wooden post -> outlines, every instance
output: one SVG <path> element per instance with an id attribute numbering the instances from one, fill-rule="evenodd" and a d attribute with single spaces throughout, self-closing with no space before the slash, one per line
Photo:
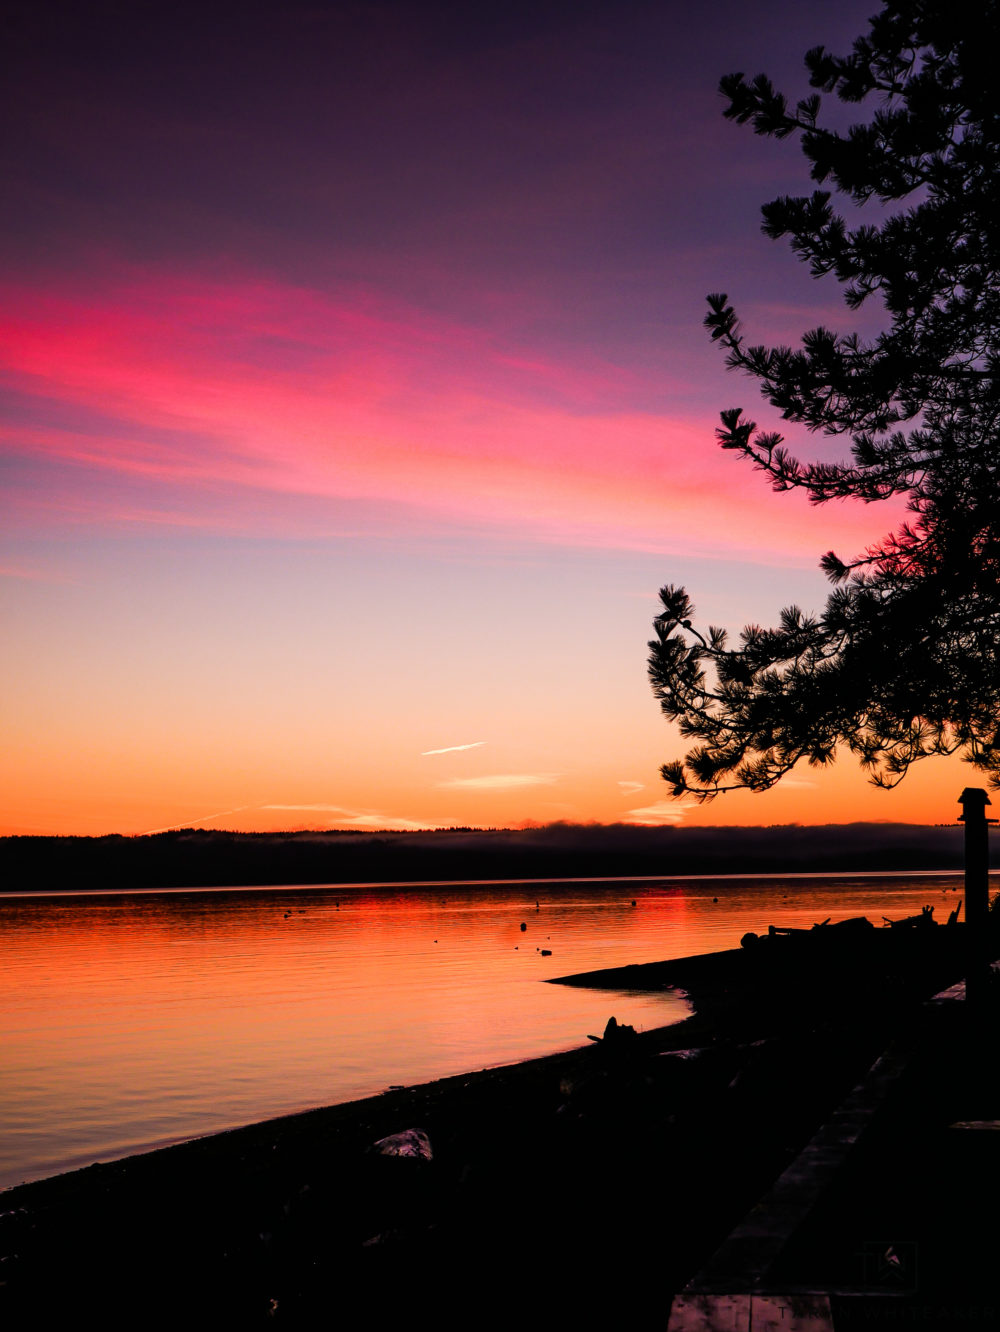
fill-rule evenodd
<path id="1" fill-rule="evenodd" d="M 965 824 L 965 875 L 964 879 L 966 928 L 968 938 L 966 970 L 966 999 L 972 1005 L 980 1005 L 984 1002 L 989 980 L 990 959 L 988 953 L 989 869 L 988 828 L 985 807 L 991 803 L 985 790 L 981 788 L 966 788 L 958 799 L 964 811 L 959 820 Z"/>

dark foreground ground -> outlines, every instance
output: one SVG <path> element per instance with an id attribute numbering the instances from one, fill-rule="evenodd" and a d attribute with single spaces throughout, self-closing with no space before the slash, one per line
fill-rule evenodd
<path id="1" fill-rule="evenodd" d="M 813 964 L 773 968 L 773 982 L 718 973 L 700 997 L 701 1012 L 679 1026 L 584 1046 L 567 1054 L 481 1072 L 270 1122 L 10 1190 L 2 1197 L 0 1327 L 69 1327 L 93 1319 L 102 1326 L 373 1327 L 429 1322 L 436 1327 L 667 1327 L 672 1303 L 888 1047 L 906 1053 L 885 1107 L 785 1246 L 771 1280 L 835 1292 L 836 1330 L 881 1320 L 927 1328 L 993 1328 L 998 1324 L 993 1261 L 1000 1235 L 995 1201 L 1000 1134 L 949 1128 L 956 1120 L 986 1121 L 998 1115 L 994 1022 L 984 1014 L 971 1022 L 966 1005 L 922 1005 L 942 980 L 922 967 L 830 988 L 831 958 L 816 985 Z M 380 1155 L 372 1144 L 414 1127 L 427 1132 L 432 1160 Z M 903 1256 L 905 1286 L 881 1259 L 891 1245 Z"/>

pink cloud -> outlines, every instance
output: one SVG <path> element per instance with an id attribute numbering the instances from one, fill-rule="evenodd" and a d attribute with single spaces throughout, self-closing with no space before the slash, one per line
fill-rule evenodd
<path id="1" fill-rule="evenodd" d="M 797 496 L 774 497 L 748 469 L 713 446 L 714 422 L 652 414 L 637 408 L 637 377 L 601 362 L 567 364 L 505 345 L 486 331 L 379 304 L 368 292 L 345 292 L 340 298 L 266 282 L 211 283 L 145 277 L 91 300 L 8 289 L 0 325 L 0 367 L 12 387 L 60 408 L 60 424 L 3 428 L 0 439 L 13 452 L 108 472 L 144 485 L 144 502 L 129 501 L 122 514 L 161 513 L 149 489 L 181 487 L 195 499 L 189 510 L 173 496 L 166 510 L 181 521 L 213 526 L 213 488 L 231 525 L 233 492 L 407 505 L 445 522 L 483 524 L 548 541 L 654 550 L 685 548 L 698 553 L 745 550 L 812 558 L 831 543 L 851 554 L 891 524 L 891 517 L 829 506 L 820 520 Z"/>
<path id="2" fill-rule="evenodd" d="M 48 570 L 3 564 L 0 564 L 0 578 L 7 578 L 35 582 L 58 583 L 69 583 L 73 581 L 68 575 Z"/>

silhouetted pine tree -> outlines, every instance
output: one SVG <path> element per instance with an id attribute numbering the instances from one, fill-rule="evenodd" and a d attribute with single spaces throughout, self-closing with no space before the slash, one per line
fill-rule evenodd
<path id="1" fill-rule="evenodd" d="M 775 138 L 798 134 L 813 177 L 859 205 L 907 200 L 905 210 L 880 212 L 875 224 L 852 227 L 833 209 L 830 189 L 765 205 L 763 232 L 785 238 L 814 275 L 834 274 L 852 311 L 874 296 L 885 307 L 885 330 L 873 340 L 817 328 L 805 334 L 799 349 L 748 345 L 726 294 L 710 295 L 706 328 L 727 349 L 727 366 L 747 372 L 783 418 L 819 433 L 851 438 L 850 462 L 804 464 L 786 451 L 780 434 L 760 432 L 739 408 L 721 413 L 720 445 L 746 455 L 777 490 L 802 489 L 816 505 L 840 496 L 869 501 L 905 495 L 910 517 L 896 532 L 848 563 L 830 551 L 821 562 L 835 588 L 818 618 L 788 607 L 776 628 L 747 627 L 733 649 L 720 629 L 692 627 L 693 608 L 683 588 L 665 587 L 648 666 L 663 711 L 695 744 L 684 759 L 661 768 L 674 793 L 706 799 L 732 788 L 768 789 L 800 760 L 825 765 L 845 743 L 881 786 L 895 786 L 916 759 L 958 751 L 1000 787 L 1000 535 L 998 531 L 998 381 L 1000 182 L 1000 24 L 996 0 L 889 0 L 844 59 L 816 47 L 805 56 L 814 93 L 791 108 L 765 76 L 730 75 L 721 81 L 728 117 Z M 870 119 L 842 134 L 820 126 L 821 92 L 875 105 Z"/>

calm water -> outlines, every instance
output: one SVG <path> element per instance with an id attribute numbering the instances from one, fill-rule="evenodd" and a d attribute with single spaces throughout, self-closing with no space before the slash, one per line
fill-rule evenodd
<path id="1" fill-rule="evenodd" d="M 746 930 L 860 914 L 902 916 L 932 902 L 940 919 L 954 903 L 962 879 L 945 875 L 762 878 L 387 887 L 313 887 L 0 897 L 0 993 L 5 1025 L 0 1092 L 0 1187 L 288 1112 L 372 1094 L 387 1088 L 581 1045 L 613 1015 L 641 1029 L 670 1024 L 688 1013 L 682 996 L 609 993 L 544 984 L 545 977 L 735 947 Z"/>

